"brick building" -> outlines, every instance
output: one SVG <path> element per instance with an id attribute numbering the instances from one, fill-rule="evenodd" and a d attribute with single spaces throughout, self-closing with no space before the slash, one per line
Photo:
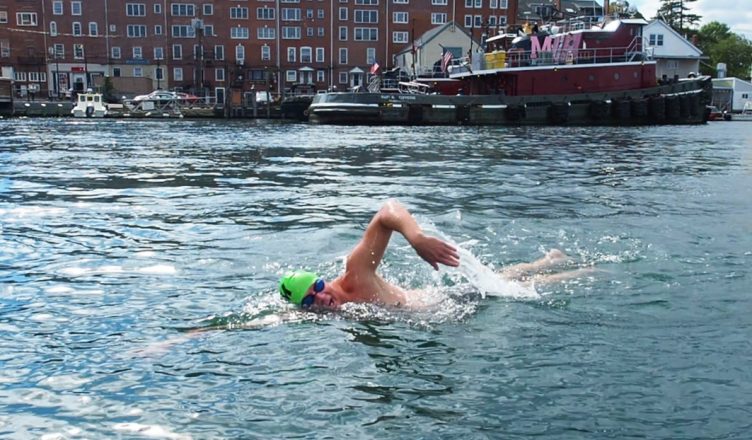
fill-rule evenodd
<path id="1" fill-rule="evenodd" d="M 174 2 L 163 0 L 40 0 L 5 0 L 0 6 L 0 67 L 3 75 L 15 78 L 17 94 L 36 93 L 43 96 L 65 96 L 69 90 L 80 90 L 101 85 L 105 77 L 110 77 L 118 94 L 133 95 L 157 89 L 179 89 L 203 96 L 214 96 L 222 103 L 228 91 L 267 90 L 278 92 L 296 83 L 310 83 L 321 89 L 337 85 L 340 89 L 361 84 L 374 62 L 385 68 L 394 67 L 394 56 L 431 28 L 454 21 L 476 36 L 514 22 L 517 14 L 517 0 L 257 0 Z"/>

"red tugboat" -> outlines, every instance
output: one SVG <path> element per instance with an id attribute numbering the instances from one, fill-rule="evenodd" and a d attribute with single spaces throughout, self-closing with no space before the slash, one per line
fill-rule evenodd
<path id="1" fill-rule="evenodd" d="M 505 34 L 486 39 L 486 52 L 473 54 L 451 70 L 450 79 L 438 80 L 428 78 L 415 80 L 434 86 L 432 93 L 388 93 L 374 92 L 318 94 L 308 109 L 310 122 L 318 123 L 365 124 L 566 125 L 615 125 L 694 124 L 705 123 L 708 117 L 706 109 L 713 93 L 710 77 L 656 79 L 656 64 L 644 49 L 642 29 L 648 23 L 641 19 L 611 20 L 601 25 L 591 26 L 576 20 L 553 24 L 529 34 Z"/>

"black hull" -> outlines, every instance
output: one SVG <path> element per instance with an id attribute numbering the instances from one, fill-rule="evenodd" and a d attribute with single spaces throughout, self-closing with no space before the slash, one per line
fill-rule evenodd
<path id="1" fill-rule="evenodd" d="M 706 106 L 711 102 L 712 84 L 708 76 L 645 89 L 617 92 L 570 95 L 528 96 L 483 95 L 463 96 L 362 93 L 330 93 L 317 95 L 308 110 L 310 122 L 320 124 L 385 125 L 601 125 L 609 126 L 624 125 L 699 124 L 707 122 Z"/>

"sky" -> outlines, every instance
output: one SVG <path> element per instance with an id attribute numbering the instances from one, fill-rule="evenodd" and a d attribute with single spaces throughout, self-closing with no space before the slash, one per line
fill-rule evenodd
<path id="1" fill-rule="evenodd" d="M 702 16 L 700 26 L 716 20 L 729 26 L 732 32 L 745 36 L 747 39 L 752 40 L 752 0 L 699 0 L 695 2 L 687 4 L 693 14 Z M 656 11 L 662 2 L 659 0 L 629 0 L 629 4 L 636 7 L 645 17 L 649 19 L 655 16 Z"/>

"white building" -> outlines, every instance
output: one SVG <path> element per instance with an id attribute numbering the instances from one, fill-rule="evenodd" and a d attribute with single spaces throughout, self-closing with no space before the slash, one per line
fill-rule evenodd
<path id="1" fill-rule="evenodd" d="M 691 73 L 698 73 L 700 69 L 700 60 L 704 58 L 702 51 L 668 25 L 663 20 L 653 20 L 643 29 L 643 46 L 651 53 L 656 63 L 656 73 L 658 78 L 673 78 L 677 76 L 684 79 Z"/>
<path id="2" fill-rule="evenodd" d="M 727 110 L 735 112 L 741 112 L 747 103 L 752 103 L 752 83 L 733 77 L 713 79 L 713 104 L 721 110 Z"/>
<path id="3" fill-rule="evenodd" d="M 476 28 L 474 38 L 466 29 L 451 21 L 442 25 L 437 26 L 420 36 L 414 43 L 407 46 L 394 55 L 394 64 L 410 74 L 423 75 L 429 75 L 435 71 L 436 63 L 440 61 L 445 49 L 453 53 L 453 58 L 458 58 L 467 54 L 471 47 L 476 50 L 480 47 L 478 40 L 480 36 L 480 30 Z"/>

